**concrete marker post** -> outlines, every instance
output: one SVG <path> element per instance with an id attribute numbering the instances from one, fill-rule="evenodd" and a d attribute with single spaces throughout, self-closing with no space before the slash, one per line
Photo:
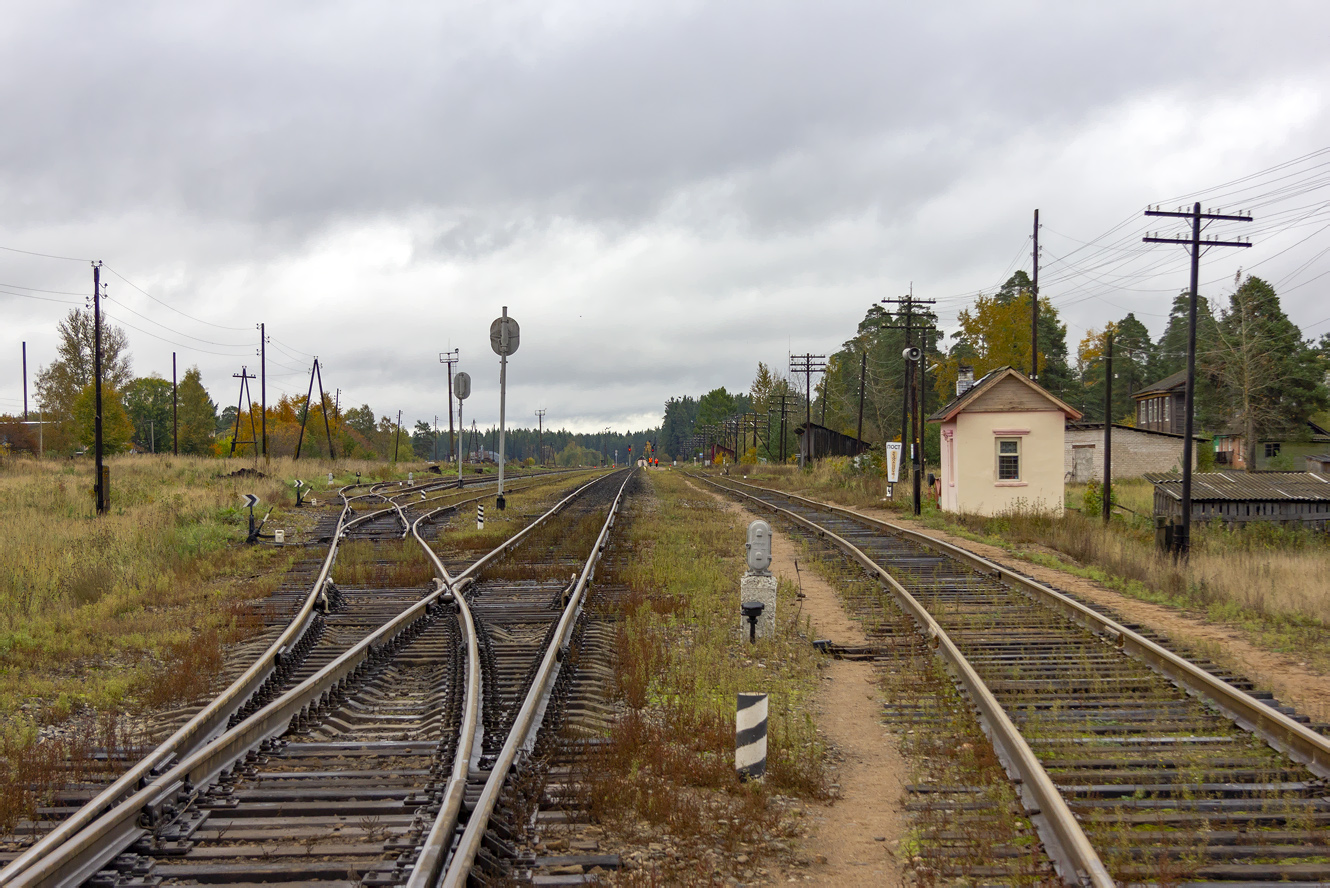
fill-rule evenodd
<path id="1" fill-rule="evenodd" d="M 768 695 L 764 693 L 738 693 L 737 697 L 736 720 L 736 744 L 735 767 L 741 780 L 760 779 L 765 775 L 767 750 Z"/>

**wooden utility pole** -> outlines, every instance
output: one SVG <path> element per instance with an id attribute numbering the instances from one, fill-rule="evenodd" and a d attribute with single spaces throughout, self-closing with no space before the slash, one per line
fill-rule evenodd
<path id="1" fill-rule="evenodd" d="M 1184 410 L 1184 432 L 1182 470 L 1182 523 L 1174 535 L 1174 550 L 1178 557 L 1184 559 L 1189 558 L 1190 540 L 1194 405 L 1196 336 L 1199 276 L 1199 260 L 1202 247 L 1251 247 L 1251 241 L 1224 241 L 1201 238 L 1201 221 L 1252 221 L 1251 214 L 1202 213 L 1199 200 L 1188 213 L 1181 207 L 1176 211 L 1161 211 L 1154 207 L 1145 212 L 1146 216 L 1190 218 L 1193 224 L 1190 238 L 1178 236 L 1160 238 L 1156 235 L 1143 237 L 1143 242 L 1181 244 L 1189 247 L 1191 267 L 1189 307 L 1187 367 Z"/>
<path id="2" fill-rule="evenodd" d="M 102 515 L 109 509 L 109 499 L 104 476 L 102 375 L 101 360 L 101 323 L 100 306 L 101 286 L 100 277 L 101 261 L 93 262 L 94 291 L 93 298 L 94 330 L 94 388 L 95 392 L 94 415 L 94 445 L 95 479 L 94 485 L 96 513 Z"/>
<path id="3" fill-rule="evenodd" d="M 929 321 L 928 311 L 921 311 L 918 327 L 921 341 L 917 363 L 907 356 L 914 346 L 911 340 L 917 308 L 924 309 L 935 304 L 935 300 L 916 299 L 913 295 L 912 286 L 906 297 L 882 299 L 882 303 L 895 303 L 899 311 L 903 310 L 906 322 L 902 325 L 883 325 L 881 329 L 904 329 L 906 347 L 903 352 L 904 374 L 901 441 L 903 446 L 907 440 L 911 443 L 909 455 L 913 468 L 912 501 L 914 515 L 922 512 L 922 458 L 924 384 L 928 342 L 928 332 L 937 328 Z M 907 437 L 912 416 L 914 429 Z"/>
<path id="4" fill-rule="evenodd" d="M 173 351 L 172 360 L 172 382 L 173 404 L 172 417 L 173 439 L 173 455 L 178 455 L 178 393 L 177 374 L 176 353 Z"/>
<path id="5" fill-rule="evenodd" d="M 29 420 L 28 402 L 27 368 L 26 355 L 26 340 L 22 344 L 22 370 L 23 392 L 23 417 L 25 423 Z"/>
<path id="6" fill-rule="evenodd" d="M 266 459 L 268 454 L 267 449 L 266 422 L 266 332 L 264 322 L 257 325 L 260 332 L 260 346 L 259 355 L 261 360 L 260 373 L 261 397 L 261 425 L 262 455 Z"/>
<path id="7" fill-rule="evenodd" d="M 538 455 L 541 466 L 545 465 L 545 461 L 543 449 L 543 417 L 547 412 L 545 407 L 534 411 L 538 418 Z"/>
<path id="8" fill-rule="evenodd" d="M 242 374 L 233 374 L 233 378 L 241 379 L 237 408 L 236 421 L 229 453 L 228 456 L 234 456 L 238 443 L 248 443 L 256 446 L 256 457 L 258 443 L 254 421 L 252 414 L 252 395 L 249 396 L 249 412 L 251 424 L 251 434 L 255 436 L 255 439 L 243 442 L 237 442 L 240 425 L 240 411 L 244 406 L 247 396 L 251 391 L 248 386 L 248 380 L 257 378 L 256 376 L 247 373 L 247 367 L 242 367 Z"/>
<path id="9" fill-rule="evenodd" d="M 790 373 L 801 373 L 805 374 L 806 412 L 805 433 L 807 444 L 807 458 L 811 461 L 814 457 L 812 445 L 814 440 L 811 433 L 811 373 L 824 373 L 826 368 L 825 355 L 804 354 L 790 357 Z M 824 400 L 824 415 L 825 413 L 825 398 Z"/>
<path id="10" fill-rule="evenodd" d="M 453 365 L 459 361 L 460 349 L 454 349 L 439 354 L 439 362 L 447 365 L 449 418 L 449 457 L 451 460 L 454 450 L 453 400 L 452 393 Z"/>
<path id="11" fill-rule="evenodd" d="M 865 350 L 861 357 L 861 370 L 859 384 L 859 393 L 858 416 L 856 439 L 862 444 L 863 413 L 864 403 L 867 354 Z"/>
<path id="12" fill-rule="evenodd" d="M 1111 327 L 1105 331 L 1106 340 L 1105 363 L 1105 417 L 1103 466 L 1104 478 L 1101 492 L 1102 496 L 1101 511 L 1105 525 L 1110 521 L 1111 513 L 1112 479 L 1111 470 L 1112 403 L 1112 387 L 1113 331 Z"/>
<path id="13" fill-rule="evenodd" d="M 1033 261 L 1031 337 L 1032 341 L 1031 368 L 1030 379 L 1037 380 L 1038 374 L 1038 306 L 1039 244 L 1039 211 L 1036 207 L 1034 212 L 1032 257 Z"/>

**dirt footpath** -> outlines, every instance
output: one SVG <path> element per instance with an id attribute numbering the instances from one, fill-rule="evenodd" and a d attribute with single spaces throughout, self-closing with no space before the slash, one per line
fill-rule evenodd
<path id="1" fill-rule="evenodd" d="M 839 799 L 827 804 L 811 803 L 807 808 L 806 819 L 810 834 L 800 843 L 804 854 L 814 862 L 809 867 L 772 873 L 776 880 L 843 888 L 902 884 L 902 871 L 889 849 L 897 847 L 908 825 L 902 806 L 908 770 L 891 733 L 880 723 L 881 697 L 871 662 L 828 660 L 815 717 L 818 728 L 837 756 Z M 867 643 L 858 623 L 846 614 L 833 588 L 805 566 L 796 573 L 794 544 L 783 533 L 773 530 L 772 574 L 800 585 L 804 594 L 803 613 L 810 618 L 816 636 L 849 646 Z M 760 517 L 717 495 L 717 499 L 746 523 Z"/>

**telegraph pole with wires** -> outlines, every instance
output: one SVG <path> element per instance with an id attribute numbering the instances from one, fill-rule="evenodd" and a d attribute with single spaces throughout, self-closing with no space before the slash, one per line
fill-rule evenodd
<path id="1" fill-rule="evenodd" d="M 95 471 L 94 491 L 95 495 L 95 510 L 98 515 L 105 514 L 109 507 L 109 498 L 105 483 L 103 441 L 103 408 L 102 385 L 101 344 L 101 323 L 100 302 L 103 286 L 100 281 L 101 261 L 93 262 L 94 291 L 92 303 L 94 319 L 94 449 Z"/>
<path id="2" fill-rule="evenodd" d="M 920 515 L 922 510 L 923 426 L 924 386 L 929 332 L 937 329 L 931 321 L 931 308 L 937 300 L 919 299 L 913 296 L 911 284 L 911 291 L 904 297 L 882 299 L 882 303 L 895 303 L 898 317 L 904 314 L 905 324 L 882 325 L 881 329 L 899 329 L 905 332 L 903 398 L 901 442 L 905 442 L 909 431 L 910 450 L 909 454 L 913 467 L 912 503 L 914 515 Z M 911 340 L 915 328 L 920 332 L 920 347 L 916 348 Z M 912 424 L 913 430 L 907 429 Z"/>
<path id="3" fill-rule="evenodd" d="M 810 461 L 814 458 L 812 445 L 814 440 L 811 429 L 811 374 L 816 373 L 824 373 L 826 369 L 825 355 L 804 354 L 790 356 L 790 370 L 792 374 L 801 373 L 805 375 L 806 414 L 805 429 L 806 453 L 805 458 Z"/>
<path id="4" fill-rule="evenodd" d="M 247 372 L 247 367 L 242 366 L 242 374 L 233 374 L 233 378 L 241 379 L 237 407 L 236 422 L 229 452 L 229 456 L 234 456 L 238 444 L 251 444 L 256 446 L 256 459 L 258 443 L 252 411 L 252 395 L 248 385 L 248 380 L 257 378 L 256 376 Z M 252 439 L 247 441 L 238 441 L 240 422 L 240 414 L 246 403 L 248 395 L 249 413 L 250 418 Z"/>
<path id="5" fill-rule="evenodd" d="M 449 457 L 451 460 L 454 449 L 453 398 L 452 396 L 453 365 L 459 361 L 460 349 L 453 349 L 439 354 L 439 361 L 447 366 L 448 392 L 449 416 Z"/>
<path id="6" fill-rule="evenodd" d="M 1190 219 L 1192 224 L 1190 236 L 1159 237 L 1157 233 L 1145 236 L 1142 242 L 1180 244 L 1188 248 L 1190 256 L 1190 284 L 1183 442 L 1181 508 L 1181 526 L 1175 530 L 1173 549 L 1178 558 L 1185 559 L 1189 557 L 1190 541 L 1194 406 L 1196 337 L 1200 255 L 1203 248 L 1220 247 L 1252 247 L 1250 237 L 1245 241 L 1222 241 L 1215 238 L 1205 239 L 1201 238 L 1202 222 L 1219 221 L 1251 222 L 1253 218 L 1249 213 L 1225 214 L 1221 212 L 1203 213 L 1198 200 L 1189 212 L 1180 206 L 1177 211 L 1163 211 L 1154 206 L 1145 211 L 1146 216 Z"/>
<path id="7" fill-rule="evenodd" d="M 547 411 L 544 407 L 535 411 L 535 414 L 538 418 L 538 455 L 541 466 L 545 465 L 545 461 L 543 447 L 543 417 Z"/>
<path id="8" fill-rule="evenodd" d="M 267 446 L 266 423 L 266 333 L 264 322 L 256 325 L 260 333 L 260 348 L 258 353 L 260 357 L 261 418 L 262 455 L 266 459 L 268 455 Z"/>
<path id="9" fill-rule="evenodd" d="M 1035 381 L 1038 377 L 1038 310 L 1039 293 L 1038 280 L 1040 259 L 1039 252 L 1039 211 L 1036 207 L 1034 211 L 1032 256 L 1033 262 L 1032 295 L 1031 339 L 1032 345 L 1030 378 Z"/>
<path id="10" fill-rule="evenodd" d="M 173 403 L 172 407 L 173 451 L 173 456 L 178 454 L 178 391 L 177 376 L 176 353 L 172 353 L 172 395 Z"/>

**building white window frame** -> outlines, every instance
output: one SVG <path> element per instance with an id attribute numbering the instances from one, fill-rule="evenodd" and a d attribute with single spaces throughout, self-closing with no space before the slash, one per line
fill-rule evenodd
<path id="1" fill-rule="evenodd" d="M 1018 482 L 1023 480 L 1021 469 L 1021 456 L 1020 437 L 997 437 L 995 445 L 995 479 L 999 482 Z M 1014 476 L 1004 476 L 1004 457 L 1014 461 Z M 1010 449 L 1004 451 L 1004 445 L 1011 445 Z"/>

